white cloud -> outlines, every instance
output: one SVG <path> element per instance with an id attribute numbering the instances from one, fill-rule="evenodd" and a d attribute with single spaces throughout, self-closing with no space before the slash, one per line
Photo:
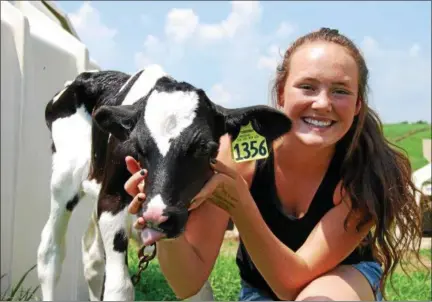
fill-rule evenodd
<path id="1" fill-rule="evenodd" d="M 431 100 L 431 68 L 430 70 L 431 60 L 429 56 L 425 56 L 420 54 L 421 46 L 415 43 L 409 50 L 387 48 L 371 37 L 365 37 L 361 44 L 361 48 L 363 52 L 370 71 L 371 105 L 377 110 L 381 117 L 386 122 L 396 122 L 405 120 L 414 121 L 421 119 L 426 120 L 430 120 Z"/>
<path id="2" fill-rule="evenodd" d="M 209 98 L 214 102 L 222 106 L 225 106 L 231 103 L 232 99 L 232 97 L 231 93 L 227 91 L 225 87 L 220 83 L 213 85 L 208 94 Z"/>
<path id="3" fill-rule="evenodd" d="M 184 53 L 184 49 L 182 45 L 173 45 L 178 42 L 174 42 L 164 41 L 157 37 L 153 35 L 148 35 L 145 39 L 143 43 L 142 51 L 136 52 L 134 56 L 135 64 L 136 68 L 139 69 L 151 64 L 161 64 L 165 66 L 165 67 L 176 63 L 183 57 Z"/>
<path id="4" fill-rule="evenodd" d="M 257 65 L 258 69 L 267 69 L 273 71 L 276 69 L 278 62 L 278 61 L 275 57 L 269 56 L 261 56 L 258 61 Z"/>
<path id="5" fill-rule="evenodd" d="M 201 39 L 210 41 L 219 40 L 223 39 L 225 37 L 226 33 L 224 29 L 221 25 L 217 24 L 201 24 L 198 29 L 198 36 L 202 38 Z"/>
<path id="6" fill-rule="evenodd" d="M 172 9 L 167 16 L 165 36 L 148 36 L 143 44 L 142 51 L 134 56 L 139 68 L 151 63 L 161 64 L 170 72 L 174 72 L 192 83 L 201 85 L 203 79 L 197 76 L 205 70 L 207 62 L 218 67 L 213 70 L 212 80 L 203 87 L 214 102 L 232 107 L 247 106 L 257 104 L 268 103 L 270 88 L 275 75 L 276 67 L 281 61 L 288 45 L 292 40 L 293 33 L 297 32 L 297 25 L 285 20 L 281 22 L 269 33 L 261 33 L 258 26 L 261 19 L 262 10 L 259 2 L 232 2 L 230 12 L 218 22 L 204 23 L 195 11 L 188 9 Z M 430 61 L 419 43 L 398 49 L 392 49 L 384 46 L 371 36 L 366 36 L 359 45 L 365 56 L 370 72 L 371 106 L 377 110 L 384 122 L 421 119 L 430 120 L 430 102 L 431 98 L 430 85 L 431 78 Z M 192 60 L 185 61 L 183 55 L 186 51 Z M 429 110 L 424 110 L 426 101 L 429 105 Z"/>
<path id="7" fill-rule="evenodd" d="M 152 51 L 159 51 L 161 47 L 161 43 L 159 39 L 156 37 L 152 35 L 148 35 L 144 43 L 144 47 L 149 50 Z"/>
<path id="8" fill-rule="evenodd" d="M 283 39 L 288 37 L 292 35 L 297 29 L 297 27 L 289 22 L 283 21 L 279 26 L 279 27 L 276 32 L 276 36 L 277 38 L 281 38 Z"/>
<path id="9" fill-rule="evenodd" d="M 196 12 L 191 9 L 172 9 L 167 13 L 162 34 L 156 34 L 160 29 L 147 33 L 139 50 L 134 55 L 136 69 L 154 63 L 161 64 L 169 72 L 206 89 L 215 102 L 235 107 L 267 102 L 269 95 L 270 81 L 274 78 L 276 66 L 281 60 L 288 44 L 292 42 L 294 33 L 297 32 L 297 25 L 287 20 L 283 20 L 269 32 L 261 32 L 260 24 L 262 11 L 260 1 L 233 1 L 228 13 L 217 22 L 204 22 Z M 369 68 L 372 106 L 376 108 L 385 122 L 422 119 L 430 121 L 431 87 L 431 60 L 428 54 L 430 46 L 417 43 L 401 46 L 397 49 L 386 47 L 382 41 L 367 35 L 359 45 L 365 55 Z M 91 2 L 84 2 L 78 10 L 69 16 L 84 43 L 88 46 L 92 57 L 97 57 L 99 65 L 105 69 L 118 55 L 120 45 L 116 45 L 117 30 L 109 26 Z M 142 14 L 139 21 L 146 31 L 151 29 L 151 14 Z M 208 76 L 198 76 L 210 68 L 212 74 Z"/>
<path id="10" fill-rule="evenodd" d="M 373 38 L 369 36 L 365 36 L 361 44 L 361 47 L 365 55 L 371 54 L 375 54 L 376 55 L 379 51 L 377 43 Z"/>
<path id="11" fill-rule="evenodd" d="M 173 8 L 167 14 L 165 27 L 166 43 L 172 42 L 181 43 L 193 38 L 198 38 L 202 42 L 208 42 L 235 37 L 247 30 L 261 18 L 261 8 L 259 2 L 255 1 L 233 1 L 231 11 L 227 17 L 218 23 L 209 24 L 200 22 L 199 18 L 192 9 L 183 9 Z"/>
<path id="12" fill-rule="evenodd" d="M 147 37 L 141 50 L 135 54 L 135 63 L 138 69 L 152 63 L 162 64 L 169 73 L 178 74 L 194 83 L 201 83 L 201 78 L 193 79 L 192 74 L 200 74 L 204 69 L 207 63 L 198 62 L 210 62 L 219 66 L 213 73 L 212 83 L 205 83 L 205 88 L 216 101 L 234 107 L 268 103 L 268 83 L 273 77 L 276 66 L 280 59 L 285 47 L 280 45 L 287 44 L 288 39 L 296 29 L 296 25 L 286 21 L 282 22 L 270 33 L 260 33 L 258 25 L 261 20 L 262 10 L 260 2 L 256 1 L 232 1 L 230 12 L 218 22 L 208 23 L 202 22 L 196 12 L 190 9 L 172 9 L 167 13 L 164 35 L 159 37 L 154 47 L 149 47 L 149 37 Z M 187 52 L 187 58 L 194 58 L 186 63 L 183 55 Z M 254 75 L 251 81 L 248 75 Z"/>
<path id="13" fill-rule="evenodd" d="M 105 68 L 116 55 L 116 45 L 115 38 L 117 34 L 117 29 L 112 28 L 105 24 L 100 15 L 100 12 L 95 8 L 92 5 L 89 1 L 85 1 L 75 13 L 69 14 L 69 17 L 81 40 L 86 44 L 89 49 L 90 55 L 93 58 L 98 57 L 98 63 L 101 68 Z"/>
<path id="14" fill-rule="evenodd" d="M 243 31 L 247 30 L 260 19 L 262 11 L 259 2 L 255 1 L 232 1 L 232 9 L 229 15 L 225 19 L 218 23 L 212 24 L 200 24 L 198 31 L 199 38 L 205 41 L 208 40 L 219 40 L 225 38 L 234 38 L 235 36 Z"/>
<path id="15" fill-rule="evenodd" d="M 134 55 L 134 58 L 135 64 L 138 68 L 136 69 L 140 69 L 152 64 L 156 63 L 158 62 L 154 62 L 151 57 L 147 56 L 144 53 L 140 52 L 139 52 Z"/>
<path id="16" fill-rule="evenodd" d="M 142 68 L 146 66 L 157 62 L 154 61 L 154 57 L 158 55 L 162 55 L 164 51 L 164 46 L 157 37 L 156 37 L 152 35 L 148 35 L 145 40 L 143 44 L 143 46 L 144 52 L 139 52 L 134 54 L 135 64 L 138 69 Z"/>
<path id="17" fill-rule="evenodd" d="M 167 16 L 167 20 L 165 28 L 165 34 L 175 42 L 180 43 L 185 41 L 194 34 L 199 22 L 198 16 L 190 9 L 178 9 L 174 8 L 169 12 Z"/>
<path id="18" fill-rule="evenodd" d="M 277 66 L 280 62 L 282 58 L 283 54 L 283 50 L 282 50 L 275 44 L 273 44 L 269 46 L 267 50 L 267 54 L 265 55 L 260 56 L 259 61 L 258 59 L 257 65 L 258 69 L 266 69 L 270 71 L 271 72 L 275 72 Z"/>

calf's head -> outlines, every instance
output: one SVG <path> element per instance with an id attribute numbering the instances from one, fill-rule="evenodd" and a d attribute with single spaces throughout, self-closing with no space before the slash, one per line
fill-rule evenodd
<path id="1" fill-rule="evenodd" d="M 289 130 L 291 126 L 290 120 L 283 114 L 267 106 L 254 106 L 242 108 L 228 109 L 215 104 L 207 97 L 204 91 L 184 82 L 178 82 L 168 77 L 162 77 L 156 83 L 152 90 L 144 97 L 132 105 L 112 106 L 103 106 L 96 112 L 94 117 L 99 126 L 119 140 L 121 148 L 128 154 L 133 155 L 148 172 L 145 188 L 146 200 L 141 213 L 150 227 L 145 232 L 146 239 L 144 241 L 148 244 L 161 237 L 172 238 L 182 233 L 187 220 L 189 203 L 213 174 L 209 161 L 217 156 L 220 136 L 228 134 L 235 138 L 238 134 L 241 126 L 251 122 L 257 132 L 266 138 L 269 143 Z"/>

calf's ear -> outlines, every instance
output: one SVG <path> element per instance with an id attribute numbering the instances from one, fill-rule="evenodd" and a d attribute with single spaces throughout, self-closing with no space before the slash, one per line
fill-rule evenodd
<path id="1" fill-rule="evenodd" d="M 291 129 L 292 123 L 290 119 L 283 113 L 271 107 L 263 105 L 259 105 L 233 109 L 228 109 L 218 105 L 215 105 L 216 115 L 216 130 L 219 136 L 229 133 L 234 140 L 237 136 L 241 127 L 251 122 L 254 129 L 257 133 L 265 137 L 269 143 L 286 133 Z"/>
<path id="2" fill-rule="evenodd" d="M 121 141 L 125 141 L 129 136 L 130 132 L 132 131 L 136 124 L 138 116 L 138 111 L 135 106 L 131 105 L 111 106 L 104 105 L 97 109 L 93 115 L 93 119 L 100 129 L 112 135 Z"/>

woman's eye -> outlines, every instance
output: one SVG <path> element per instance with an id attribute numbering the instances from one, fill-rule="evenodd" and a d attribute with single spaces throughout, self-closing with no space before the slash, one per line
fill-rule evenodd
<path id="1" fill-rule="evenodd" d="M 307 90 L 311 90 L 314 88 L 310 85 L 304 84 L 299 86 L 301 87 L 299 88 Z"/>
<path id="2" fill-rule="evenodd" d="M 335 93 L 340 94 L 348 95 L 351 94 L 347 91 L 342 89 L 338 89 L 334 90 Z"/>

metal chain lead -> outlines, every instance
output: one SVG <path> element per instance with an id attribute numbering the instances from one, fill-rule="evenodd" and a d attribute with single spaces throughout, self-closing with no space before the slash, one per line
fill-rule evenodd
<path id="1" fill-rule="evenodd" d="M 150 254 L 144 254 L 144 250 L 146 246 L 144 245 L 139 249 L 138 254 L 139 261 L 138 265 L 138 269 L 137 273 L 132 276 L 131 280 L 134 286 L 140 281 L 141 277 L 141 273 L 147 268 L 150 261 L 155 258 L 156 254 L 156 244 L 154 243 L 151 245 L 149 245 L 154 247 L 153 252 Z"/>

